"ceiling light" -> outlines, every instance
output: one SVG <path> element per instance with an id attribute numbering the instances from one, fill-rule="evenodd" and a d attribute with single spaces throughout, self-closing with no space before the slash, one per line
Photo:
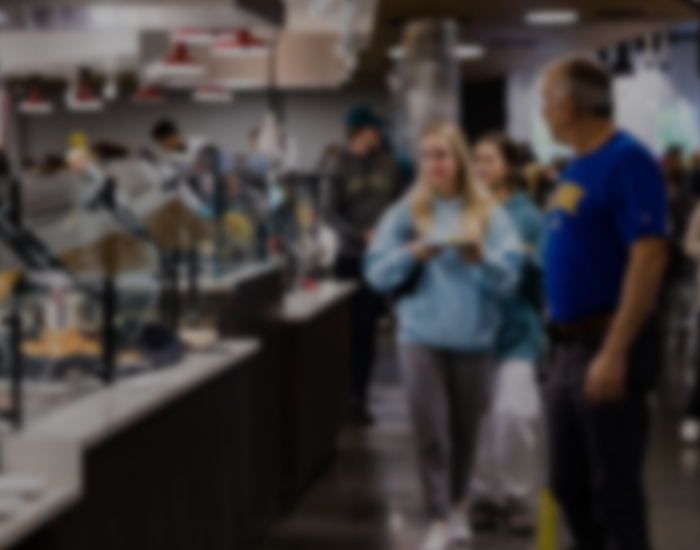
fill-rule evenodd
<path id="1" fill-rule="evenodd" d="M 579 20 L 579 13 L 573 10 L 551 10 L 537 10 L 526 13 L 526 22 L 531 25 L 554 26 L 563 26 L 576 24 Z"/>
<path id="2" fill-rule="evenodd" d="M 483 46 L 475 44 L 463 44 L 456 47 L 455 52 L 455 57 L 460 60 L 468 60 L 481 58 L 486 54 L 485 49 Z"/>
<path id="3" fill-rule="evenodd" d="M 476 59 L 483 57 L 485 55 L 486 51 L 483 46 L 476 44 L 463 44 L 457 46 L 454 51 L 455 58 L 462 61 Z M 395 46 L 388 51 L 388 56 L 395 61 L 399 61 L 405 58 L 405 49 L 401 46 Z"/>
<path id="4" fill-rule="evenodd" d="M 393 47 L 389 50 L 388 55 L 392 60 L 397 61 L 404 59 L 405 55 L 405 51 L 403 47 L 401 46 L 396 46 L 394 47 Z"/>

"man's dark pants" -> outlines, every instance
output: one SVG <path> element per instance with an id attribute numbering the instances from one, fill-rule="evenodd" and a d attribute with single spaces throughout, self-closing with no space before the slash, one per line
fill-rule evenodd
<path id="1" fill-rule="evenodd" d="M 696 359 L 696 376 L 691 395 L 689 407 L 687 413 L 689 417 L 700 421 L 700 352 L 696 358 Z M 698 321 L 700 324 L 700 316 Z"/>
<path id="2" fill-rule="evenodd" d="M 352 341 L 353 345 L 352 364 L 352 396 L 355 404 L 364 407 L 367 403 L 369 388 L 376 358 L 376 340 L 378 324 L 385 309 L 385 300 L 370 287 L 363 275 L 363 265 L 362 258 L 341 255 L 336 262 L 335 269 L 335 274 L 338 279 L 345 281 L 352 281 L 358 283 L 359 288 L 353 300 L 353 308 Z"/>
<path id="3" fill-rule="evenodd" d="M 658 324 L 655 319 L 646 326 L 629 356 L 629 375 L 626 399 L 612 406 L 595 407 L 588 404 L 584 396 L 586 373 L 605 339 L 602 333 L 569 340 L 560 339 L 554 343 L 554 368 L 547 392 L 547 412 L 550 436 L 550 451 L 551 485 L 562 508 L 579 550 L 650 550 L 643 472 L 650 428 L 650 417 L 648 409 L 648 394 L 655 384 L 662 359 Z"/>

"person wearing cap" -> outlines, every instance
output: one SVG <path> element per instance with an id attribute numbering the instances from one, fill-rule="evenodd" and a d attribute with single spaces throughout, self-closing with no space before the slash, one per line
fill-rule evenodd
<path id="1" fill-rule="evenodd" d="M 151 133 L 151 138 L 157 147 L 155 151 L 168 180 L 174 179 L 179 182 L 178 188 L 183 201 L 194 213 L 201 213 L 207 211 L 211 192 L 203 188 L 199 179 L 192 177 L 206 149 L 213 147 L 205 138 L 184 136 L 176 123 L 168 119 L 163 119 L 154 124 Z"/>
<path id="2" fill-rule="evenodd" d="M 613 78 L 606 68 L 588 59 L 574 58 L 555 63 L 546 73 L 543 82 L 543 115 L 556 140 L 571 147 L 577 156 L 562 173 L 550 209 L 544 258 L 547 304 L 551 320 L 554 364 L 547 392 L 550 450 L 551 484 L 571 530 L 577 550 L 651 550 L 643 476 L 650 427 L 648 397 L 657 380 L 662 354 L 660 332 L 655 311 L 667 262 L 667 199 L 662 173 L 652 154 L 632 136 L 615 128 Z"/>
<path id="3" fill-rule="evenodd" d="M 370 106 L 357 106 L 348 113 L 346 121 L 347 131 L 347 143 L 332 164 L 325 179 L 324 199 L 326 220 L 339 238 L 339 250 L 334 269 L 337 279 L 357 282 L 359 286 L 353 305 L 352 410 L 353 420 L 359 424 L 370 424 L 372 419 L 368 409 L 368 391 L 375 361 L 376 335 L 378 324 L 384 309 L 384 299 L 369 287 L 363 276 L 363 257 L 379 220 L 401 195 L 405 187 L 401 167 L 385 145 L 382 120 Z"/>

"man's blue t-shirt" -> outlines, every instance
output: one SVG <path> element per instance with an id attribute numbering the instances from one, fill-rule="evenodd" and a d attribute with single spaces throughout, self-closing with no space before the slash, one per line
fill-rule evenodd
<path id="1" fill-rule="evenodd" d="M 573 161 L 564 173 L 555 193 L 548 218 L 548 234 L 544 256 L 547 299 L 551 317 L 554 322 L 567 323 L 614 312 L 619 304 L 631 246 L 641 238 L 651 236 L 665 237 L 667 230 L 667 198 L 661 168 L 651 154 L 631 136 L 623 132 L 617 132 L 609 141 L 597 150 Z"/>

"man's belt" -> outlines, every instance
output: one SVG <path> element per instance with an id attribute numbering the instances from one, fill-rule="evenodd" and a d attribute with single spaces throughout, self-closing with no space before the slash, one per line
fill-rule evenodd
<path id="1" fill-rule="evenodd" d="M 549 332 L 551 339 L 555 342 L 564 343 L 568 343 L 584 341 L 599 335 L 607 330 L 610 326 L 614 318 L 614 314 L 610 313 L 587 318 L 569 323 L 551 323 L 549 326 Z"/>

